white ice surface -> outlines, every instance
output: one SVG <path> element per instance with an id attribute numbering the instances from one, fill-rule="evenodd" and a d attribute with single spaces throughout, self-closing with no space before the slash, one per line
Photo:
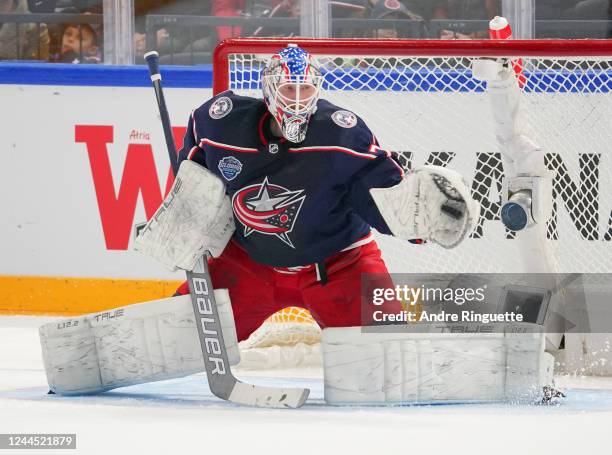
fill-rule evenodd
<path id="1" fill-rule="evenodd" d="M 568 398 L 558 406 L 479 405 L 451 405 L 392 407 L 329 407 L 324 404 L 321 371 L 315 370 L 260 372 L 237 372 L 237 376 L 255 383 L 306 386 L 311 388 L 311 398 L 301 410 L 274 410 L 245 408 L 226 403 L 211 395 L 204 375 L 120 389 L 96 396 L 64 397 L 48 395 L 36 327 L 46 321 L 42 318 L 0 317 L 0 433 L 77 433 L 77 451 L 34 451 L 30 453 L 135 454 L 139 455 L 160 454 L 320 454 L 473 454 L 607 454 L 612 452 L 612 378 L 559 378 L 559 383 L 566 387 Z M 19 455 L 30 451 L 20 450 Z"/>

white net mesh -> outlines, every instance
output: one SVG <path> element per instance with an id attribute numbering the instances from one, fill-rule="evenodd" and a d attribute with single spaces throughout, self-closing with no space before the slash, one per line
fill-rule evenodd
<path id="1" fill-rule="evenodd" d="M 320 329 L 308 311 L 308 310 L 297 307 L 288 307 L 276 313 L 266 320 L 259 329 L 254 332 L 246 341 L 242 343 L 242 348 L 281 346 L 291 346 L 299 343 L 312 344 L 320 342 Z"/>
<path id="2" fill-rule="evenodd" d="M 520 238 L 507 231 L 499 220 L 504 169 L 493 132 L 489 103 L 484 91 L 485 85 L 471 77 L 471 58 L 382 56 L 365 58 L 357 56 L 317 55 L 325 73 L 324 98 L 361 116 L 378 138 L 381 146 L 398 153 L 402 164 L 407 169 L 424 163 L 447 166 L 461 173 L 471 185 L 473 196 L 482 204 L 482 213 L 478 229 L 472 237 L 453 250 L 446 250 L 431 244 L 414 245 L 385 236 L 377 238 L 386 262 L 391 272 L 518 272 L 527 270 L 524 257 L 519 254 L 521 247 Z M 612 57 L 550 57 L 522 59 L 526 81 L 522 95 L 522 104 L 538 142 L 545 152 L 547 166 L 555 172 L 553 217 L 547 225 L 548 233 L 541 239 L 553 253 L 556 272 L 612 272 Z M 237 93 L 260 97 L 258 76 L 267 55 L 234 54 L 230 60 L 230 88 Z"/>

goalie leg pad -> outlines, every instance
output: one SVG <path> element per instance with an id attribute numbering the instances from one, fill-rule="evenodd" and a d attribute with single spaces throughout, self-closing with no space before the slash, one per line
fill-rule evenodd
<path id="1" fill-rule="evenodd" d="M 204 371 L 202 352 L 196 328 L 190 295 L 176 297 L 143 303 L 46 324 L 39 329 L 44 363 L 50 388 L 53 392 L 66 395 L 103 392 L 114 388 L 180 377 Z M 225 288 L 215 292 L 224 337 L 227 347 L 230 364 L 237 364 L 240 359 L 236 332 L 229 294 Z"/>
<path id="2" fill-rule="evenodd" d="M 329 404 L 339 405 L 354 404 L 420 404 L 440 402 L 484 402 L 503 401 L 534 402 L 542 398 L 542 387 L 552 384 L 553 356 L 544 352 L 544 335 L 539 329 L 534 333 L 482 333 L 478 334 L 440 333 L 363 333 L 361 326 L 345 328 L 329 328 L 323 330 L 323 346 L 325 385 L 325 401 Z M 537 328 L 535 324 L 525 324 Z"/>

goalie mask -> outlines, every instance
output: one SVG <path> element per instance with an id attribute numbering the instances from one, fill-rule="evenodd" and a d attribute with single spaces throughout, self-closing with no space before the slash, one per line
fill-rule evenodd
<path id="1" fill-rule="evenodd" d="M 284 137 L 291 142 L 298 143 L 305 139 L 307 129 L 311 116 L 315 113 L 322 83 L 322 75 L 309 53 L 295 45 L 290 45 L 273 55 L 262 72 L 262 88 L 264 100 L 268 108 L 280 127 Z"/>

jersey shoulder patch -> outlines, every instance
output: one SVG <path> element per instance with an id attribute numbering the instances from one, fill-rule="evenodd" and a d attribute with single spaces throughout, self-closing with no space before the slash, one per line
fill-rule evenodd
<path id="1" fill-rule="evenodd" d="M 213 103 L 210 106 L 208 111 L 209 115 L 212 119 L 220 119 L 226 116 L 230 113 L 233 108 L 233 103 L 231 99 L 227 96 L 222 96 L 215 99 Z"/>
<path id="2" fill-rule="evenodd" d="M 312 120 L 308 130 L 307 137 L 310 145 L 334 146 L 353 150 L 359 153 L 370 154 L 370 148 L 374 141 L 373 136 L 371 132 L 363 120 L 356 114 L 350 110 L 333 104 L 325 99 L 319 99 L 318 108 Z"/>
<path id="3" fill-rule="evenodd" d="M 195 114 L 196 120 L 203 121 L 206 119 L 221 120 L 225 121 L 228 117 L 235 118 L 244 118 L 250 111 L 259 109 L 263 101 L 253 98 L 234 94 L 230 89 L 226 91 L 218 94 L 207 101 L 195 110 Z"/>
<path id="4" fill-rule="evenodd" d="M 354 128 L 357 124 L 357 116 L 353 113 L 347 110 L 339 109 L 332 113 L 331 116 L 332 119 L 335 124 L 343 128 Z"/>
<path id="5" fill-rule="evenodd" d="M 360 118 L 353 112 L 345 108 L 336 105 L 324 99 L 320 99 L 317 106 L 317 111 L 315 116 L 320 121 L 324 123 L 328 123 L 329 127 L 335 128 L 337 126 L 346 129 L 354 128 L 356 126 L 360 123 Z M 329 122 L 330 119 L 333 122 Z"/>

